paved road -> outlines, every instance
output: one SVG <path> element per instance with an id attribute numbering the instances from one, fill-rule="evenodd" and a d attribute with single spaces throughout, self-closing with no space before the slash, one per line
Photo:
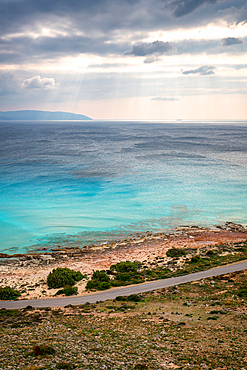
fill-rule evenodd
<path id="1" fill-rule="evenodd" d="M 0 301 L 0 308 L 13 309 L 25 308 L 28 305 L 38 308 L 47 307 L 62 307 L 70 304 L 75 305 L 83 304 L 87 302 L 94 303 L 97 301 L 104 301 L 108 299 L 113 299 L 120 295 L 125 296 L 132 294 L 137 294 L 181 284 L 184 283 L 195 281 L 205 278 L 222 275 L 224 274 L 247 269 L 247 261 L 245 262 L 237 263 L 216 268 L 179 277 L 177 277 L 141 284 L 133 286 L 129 286 L 122 288 L 111 289 L 111 290 L 98 293 L 88 294 L 84 296 L 77 297 L 59 298 L 14 301 Z"/>

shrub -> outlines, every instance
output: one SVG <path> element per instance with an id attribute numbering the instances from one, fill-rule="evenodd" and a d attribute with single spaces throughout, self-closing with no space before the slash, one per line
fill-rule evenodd
<path id="1" fill-rule="evenodd" d="M 247 286 L 243 286 L 245 287 L 242 287 L 238 290 L 236 294 L 237 294 L 238 297 L 242 298 L 247 297 Z"/>
<path id="2" fill-rule="evenodd" d="M 111 270 L 117 270 L 115 271 L 123 273 L 126 272 L 136 272 L 138 267 L 138 263 L 136 262 L 127 261 L 125 262 L 120 262 L 116 264 L 111 266 L 110 269 Z"/>
<path id="3" fill-rule="evenodd" d="M 79 271 L 75 271 L 68 268 L 62 268 L 58 267 L 60 268 L 55 269 L 54 268 L 52 272 L 50 272 L 47 278 L 47 283 L 50 289 L 51 288 L 57 288 L 64 287 L 67 285 L 73 286 L 76 282 L 82 280 L 84 276 Z"/>
<path id="4" fill-rule="evenodd" d="M 217 253 L 211 250 L 207 251 L 206 255 L 209 257 L 212 257 L 217 255 Z"/>
<path id="5" fill-rule="evenodd" d="M 122 273 L 118 273 L 115 277 L 115 280 L 126 282 L 124 281 L 130 281 L 131 279 L 131 274 L 126 272 L 120 272 Z"/>
<path id="6" fill-rule="evenodd" d="M 87 282 L 86 289 L 89 290 L 97 289 L 98 290 L 102 290 L 109 289 L 111 286 L 110 279 L 109 277 L 104 270 L 97 270 L 93 272 L 92 279 Z"/>
<path id="7" fill-rule="evenodd" d="M 57 369 L 74 369 L 75 367 L 72 363 L 68 362 L 65 362 L 63 361 L 56 364 L 56 366 Z"/>
<path id="8" fill-rule="evenodd" d="M 90 290 L 97 289 L 99 282 L 96 280 L 91 280 L 87 282 L 86 286 L 86 290 Z"/>
<path id="9" fill-rule="evenodd" d="M 183 256 L 187 253 L 182 249 L 173 247 L 174 248 L 169 249 L 166 253 L 167 256 L 170 257 L 174 258 L 182 256 Z"/>
<path id="10" fill-rule="evenodd" d="M 102 282 L 98 283 L 98 289 L 101 290 L 106 290 L 111 288 L 111 283 L 109 282 Z"/>
<path id="11" fill-rule="evenodd" d="M 117 301 L 127 301 L 127 297 L 125 296 L 118 296 L 114 299 Z"/>
<path id="12" fill-rule="evenodd" d="M 89 280 L 86 286 L 87 291 L 88 290 L 94 290 L 92 289 L 103 290 L 110 289 L 111 287 L 111 283 L 109 282 L 104 282 L 106 281 L 101 282 L 97 280 Z"/>
<path id="13" fill-rule="evenodd" d="M 78 288 L 76 287 L 72 287 L 68 285 L 69 286 L 65 286 L 64 289 L 59 290 L 55 295 L 64 294 L 66 295 L 64 296 L 70 296 L 76 294 L 78 294 Z"/>
<path id="14" fill-rule="evenodd" d="M 128 302 L 129 301 L 138 302 L 142 301 L 142 297 L 139 295 L 135 294 L 131 294 L 131 295 L 127 297 Z"/>
<path id="15" fill-rule="evenodd" d="M 33 348 L 34 353 L 36 356 L 41 355 L 48 355 L 46 354 L 50 355 L 55 353 L 55 351 L 53 347 L 49 345 L 43 344 L 39 345 L 35 345 Z"/>
<path id="16" fill-rule="evenodd" d="M 96 280 L 102 282 L 109 282 L 110 280 L 109 276 L 108 276 L 104 270 L 98 270 L 94 271 L 94 272 L 92 276 L 92 280 Z"/>
<path id="17" fill-rule="evenodd" d="M 0 287 L 0 300 L 15 300 L 22 295 L 21 294 L 19 291 L 13 289 L 8 286 L 6 287 Z"/>
<path id="18" fill-rule="evenodd" d="M 193 256 L 190 261 L 190 263 L 195 263 L 202 262 L 203 261 L 201 257 L 197 255 L 195 256 Z"/>
<path id="19" fill-rule="evenodd" d="M 125 283 L 121 281 L 114 280 L 112 281 L 111 282 L 111 286 L 114 287 L 121 287 L 119 286 L 127 285 L 127 282 L 126 284 Z M 132 282 L 128 282 L 130 285 L 131 283 Z"/>

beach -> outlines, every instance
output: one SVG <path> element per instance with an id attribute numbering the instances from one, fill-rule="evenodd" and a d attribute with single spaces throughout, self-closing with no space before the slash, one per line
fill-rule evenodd
<path id="1" fill-rule="evenodd" d="M 9 286 L 22 292 L 21 299 L 46 298 L 53 297 L 58 289 L 48 289 L 46 282 L 46 278 L 51 271 L 58 267 L 67 267 L 71 269 L 80 271 L 89 278 L 94 270 L 105 270 L 109 269 L 111 265 L 123 261 L 136 261 L 145 262 L 147 266 L 151 267 L 156 264 L 159 259 L 162 259 L 162 264 L 166 263 L 170 259 L 166 255 L 167 250 L 173 247 L 180 248 L 190 248 L 195 250 L 225 243 L 234 243 L 243 241 L 247 239 L 247 228 L 242 225 L 228 222 L 223 226 L 219 226 L 212 228 L 208 228 L 196 226 L 184 226 L 178 227 L 167 233 L 154 233 L 148 232 L 135 238 L 128 239 L 116 242 L 106 243 L 80 248 L 74 248 L 56 249 L 51 253 L 32 253 L 7 257 L 2 254 L 0 261 L 1 265 L 0 286 Z M 88 280 L 84 279 L 77 284 L 79 295 L 89 294 L 84 290 Z"/>

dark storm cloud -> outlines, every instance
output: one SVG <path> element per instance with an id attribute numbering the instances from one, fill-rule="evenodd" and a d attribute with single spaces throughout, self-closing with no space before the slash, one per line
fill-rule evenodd
<path id="1" fill-rule="evenodd" d="M 240 22 L 247 19 L 247 3 L 243 0 L 140 0 L 19 0 L 1 0 L 0 5 L 0 63 L 18 64 L 56 58 L 69 55 L 77 55 L 87 53 L 98 55 L 124 55 L 147 56 L 145 63 L 152 63 L 156 61 L 158 56 L 172 51 L 172 44 L 159 41 L 148 43 L 141 42 L 147 37 L 147 32 L 151 31 L 189 28 L 206 25 L 210 22 L 226 19 L 228 23 Z M 179 45 L 177 49 L 178 54 L 194 52 L 191 47 L 192 43 L 188 41 L 187 46 Z M 51 29 L 55 32 L 48 36 L 41 35 L 41 28 Z M 201 52 L 205 44 L 198 50 Z"/>
<path id="2" fill-rule="evenodd" d="M 5 34 L 5 32 L 13 32 L 25 29 L 29 24 L 32 28 L 40 22 L 53 25 L 59 24 L 60 28 L 66 27 L 68 22 L 70 27 L 86 31 L 91 29 L 99 30 L 116 29 L 119 25 L 121 29 L 120 19 L 125 24 L 127 19 L 123 20 L 123 16 L 129 14 L 129 10 L 134 8 L 136 3 L 142 2 L 144 0 L 92 0 L 40 0 L 9 0 L 0 2 L 0 33 Z"/>
<path id="3" fill-rule="evenodd" d="M 168 42 L 156 41 L 155 42 L 147 43 L 143 43 L 138 45 L 134 45 L 131 50 L 124 53 L 125 55 L 144 56 L 155 54 L 156 55 L 161 55 L 173 49 L 172 44 Z"/>
<path id="4" fill-rule="evenodd" d="M 193 70 L 184 71 L 181 73 L 185 75 L 192 74 L 207 75 L 211 75 L 216 74 L 212 71 L 217 68 L 213 66 L 202 66 L 198 68 Z"/>
<path id="5" fill-rule="evenodd" d="M 225 38 L 221 40 L 222 44 L 222 46 L 230 46 L 239 44 L 243 44 L 243 41 L 239 38 L 231 37 L 227 37 L 229 38 Z"/>
<path id="6" fill-rule="evenodd" d="M 175 9 L 173 13 L 174 16 L 177 17 L 182 17 L 189 14 L 193 12 L 204 4 L 215 4 L 217 0 L 176 0 L 171 3 L 171 7 Z"/>
<path id="7" fill-rule="evenodd" d="M 125 44 L 117 43 L 107 43 L 107 38 L 103 37 L 94 38 L 79 36 L 62 36 L 60 35 L 56 37 L 41 36 L 34 39 L 31 37 L 15 37 L 7 41 L 2 42 L 0 41 L 0 45 L 2 52 L 0 50 L 0 63 L 5 64 L 17 63 L 21 64 L 27 61 L 32 62 L 35 60 L 60 57 L 66 55 L 74 56 L 81 54 L 107 55 L 111 54 L 120 55 L 128 48 L 131 47 L 129 43 Z"/>
<path id="8" fill-rule="evenodd" d="M 209 0 L 101 0 L 33 0 L 9 0 L 0 2 L 0 34 L 15 32 L 25 30 L 28 26 L 34 29 L 39 25 L 49 24 L 52 26 L 59 26 L 61 30 L 67 28 L 82 30 L 88 34 L 94 31 L 99 31 L 103 33 L 116 30 L 134 30 L 146 32 L 148 30 L 177 28 L 179 26 L 188 27 L 201 24 L 207 19 L 207 23 L 214 18 L 221 17 L 224 11 L 232 14 L 237 13 L 236 21 L 241 21 L 241 15 L 247 14 L 241 8 L 245 6 L 246 1 L 242 0 L 227 0 L 223 1 Z"/>

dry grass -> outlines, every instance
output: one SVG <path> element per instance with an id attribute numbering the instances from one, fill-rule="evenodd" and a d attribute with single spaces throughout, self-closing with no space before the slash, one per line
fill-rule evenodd
<path id="1" fill-rule="evenodd" d="M 67 368 L 82 369 L 134 369 L 136 364 L 142 364 L 152 369 L 223 369 L 236 370 L 247 369 L 247 297 L 238 297 L 239 288 L 247 285 L 247 271 L 244 271 L 181 286 L 143 294 L 143 301 L 136 303 L 132 302 L 110 301 L 58 309 L 42 309 L 4 310 L 0 310 L 1 338 L 0 369 L 19 369 L 28 370 L 55 369 L 66 364 Z M 56 351 L 54 355 L 34 356 L 33 347 L 43 343 L 52 346 Z"/>

